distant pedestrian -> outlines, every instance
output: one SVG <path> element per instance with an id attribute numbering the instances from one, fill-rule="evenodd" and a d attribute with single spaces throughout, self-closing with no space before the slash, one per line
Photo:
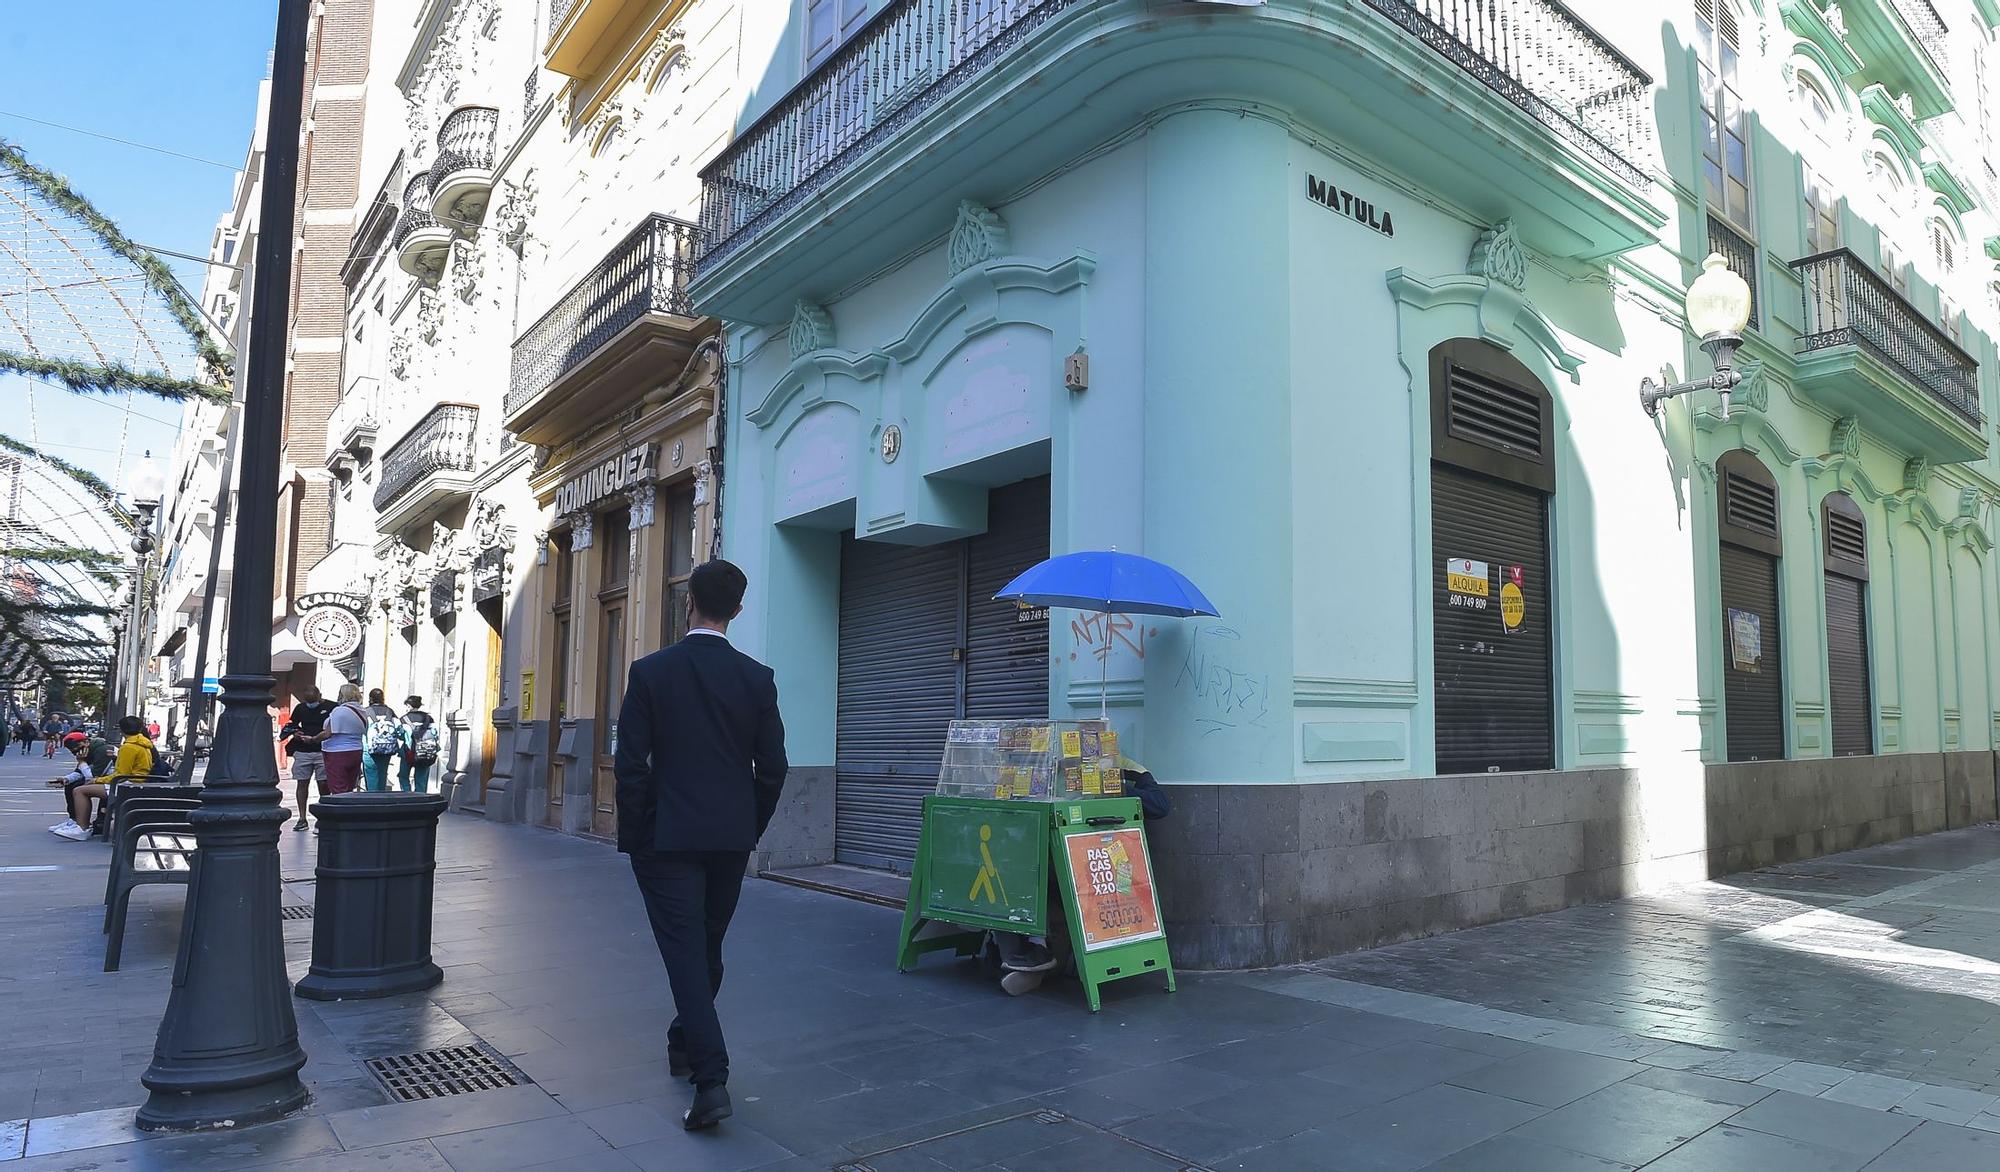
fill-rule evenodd
<path id="1" fill-rule="evenodd" d="M 41 727 L 41 731 L 44 743 L 44 758 L 52 759 L 60 739 L 66 730 L 63 721 L 53 712 L 44 717 Z"/>
<path id="2" fill-rule="evenodd" d="M 363 752 L 363 738 L 369 721 L 359 702 L 361 694 L 357 684 L 345 683 L 338 690 L 338 703 L 327 719 L 321 746 L 325 774 L 324 793 L 340 794 L 354 791 L 359 783 Z"/>
<path id="3" fill-rule="evenodd" d="M 323 737 L 327 718 L 336 706 L 331 702 L 325 701 L 317 687 L 309 685 L 301 691 L 301 702 L 294 705 L 282 736 L 284 746 L 291 759 L 291 771 L 295 784 L 295 795 L 298 817 L 292 829 L 306 830 L 313 781 L 317 778 L 324 793 L 326 777 L 320 744 Z"/>
<path id="4" fill-rule="evenodd" d="M 398 787 L 405 792 L 428 792 L 429 771 L 440 755 L 441 739 L 435 719 L 423 709 L 422 697 L 413 695 L 406 698 L 406 711 L 401 718 L 403 745 L 398 774 Z"/>
<path id="5" fill-rule="evenodd" d="M 368 705 L 364 710 L 368 718 L 368 727 L 364 737 L 364 756 L 362 760 L 365 786 L 369 792 L 381 792 L 385 790 L 390 765 L 402 748 L 401 723 L 395 710 L 385 704 L 383 689 L 378 688 L 368 691 Z"/>
<path id="6" fill-rule="evenodd" d="M 629 855 L 678 1011 L 667 1033 L 669 1072 L 689 1076 L 696 1090 L 682 1123 L 687 1131 L 713 1127 L 733 1112 L 727 1091 L 728 1055 L 714 1001 L 723 977 L 723 940 L 737 904 L 749 856 L 777 808 L 788 761 L 772 669 L 733 648 L 726 635 L 728 625 L 740 612 L 748 580 L 735 565 L 717 559 L 697 567 L 689 580 L 688 636 L 632 664 L 619 720 L 615 759 L 618 850 Z"/>
<path id="7" fill-rule="evenodd" d="M 147 733 L 150 739 L 157 744 L 160 736 L 161 726 L 157 720 L 153 720 L 147 724 Z"/>
<path id="8" fill-rule="evenodd" d="M 23 716 L 16 727 L 16 735 L 21 747 L 22 754 L 27 756 L 38 739 L 35 724 Z"/>

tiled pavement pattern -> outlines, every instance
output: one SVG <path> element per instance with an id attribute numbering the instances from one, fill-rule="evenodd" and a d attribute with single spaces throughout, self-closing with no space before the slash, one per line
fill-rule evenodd
<path id="1" fill-rule="evenodd" d="M 299 1117 L 230 1134 L 145 1138 L 129 1126 L 165 992 L 179 917 L 176 889 L 140 889 L 121 974 L 100 974 L 103 846 L 56 841 L 41 759 L 9 756 L 0 767 L 0 1155 L 14 1169 L 480 1170 L 514 1168 L 925 1172 L 1015 1169 L 1447 1169 L 1536 1172 L 1618 1169 L 2000 1169 L 1990 1057 L 1997 908 L 1987 866 L 2000 858 L 2000 828 L 1983 828 L 1606 909 L 1583 909 L 1302 969 L 1189 978 L 1169 997 L 1149 978 L 1112 992 L 1102 1015 L 1088 1015 L 1071 986 L 1009 1000 L 972 966 L 934 957 L 912 976 L 892 971 L 895 912 L 764 882 L 749 885 L 732 940 L 724 1013 L 734 1047 L 737 1114 L 717 1135 L 685 1136 L 675 1122 L 686 1093 L 667 1078 L 660 1036 L 670 999 L 626 869 L 604 845 L 452 816 L 442 831 L 436 949 L 448 979 L 427 995 L 345 1004 L 296 1003 L 315 1103 Z M 533 1082 L 420 1103 L 388 1104 L 360 1065 L 365 1058 L 475 1041 L 491 1045 Z M 285 831 L 285 875 L 310 878 L 312 836 Z M 1826 925 L 1807 916 L 1857 894 L 1833 876 L 1867 872 L 1874 885 Z M 285 924 L 295 974 L 303 969 L 312 921 Z M 312 884 L 296 882 L 287 896 L 310 903 Z"/>

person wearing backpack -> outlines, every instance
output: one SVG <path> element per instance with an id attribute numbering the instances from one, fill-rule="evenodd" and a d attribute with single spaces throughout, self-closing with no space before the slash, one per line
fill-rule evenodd
<path id="1" fill-rule="evenodd" d="M 422 709 L 422 697 L 412 695 L 405 700 L 407 709 L 402 718 L 403 750 L 399 767 L 398 784 L 403 792 L 428 792 L 429 771 L 440 754 L 440 734 L 434 718 Z"/>
<path id="2" fill-rule="evenodd" d="M 382 689 L 376 688 L 368 692 L 368 704 L 363 710 L 367 718 L 367 730 L 364 736 L 363 772 L 365 788 L 370 792 L 382 792 L 386 789 L 390 763 L 402 750 L 401 722 L 394 709 L 386 705 Z"/>

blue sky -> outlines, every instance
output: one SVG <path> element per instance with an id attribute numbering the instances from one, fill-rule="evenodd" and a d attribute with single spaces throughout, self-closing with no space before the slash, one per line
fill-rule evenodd
<path id="1" fill-rule="evenodd" d="M 236 166 L 241 164 L 255 117 L 256 93 L 272 46 L 276 0 L 62 0 L 34 3 L 6 3 L 5 32 L 0 37 L 0 132 L 41 165 L 64 175 L 137 242 L 205 255 L 212 228 L 231 198 L 231 171 L 32 123 L 21 116 L 62 123 Z M 118 485 L 146 447 L 163 459 L 171 449 L 180 407 L 156 399 L 118 400 L 85 401 L 54 387 L 0 375 L 0 432 L 39 444 L 50 454 L 81 464 Z M 203 266 L 164 257 L 193 295 L 199 296 Z M 117 453 L 122 435 L 129 457 L 121 468 Z"/>

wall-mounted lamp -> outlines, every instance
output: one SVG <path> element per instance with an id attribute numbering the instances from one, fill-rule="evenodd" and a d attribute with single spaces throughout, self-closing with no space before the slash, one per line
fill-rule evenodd
<path id="1" fill-rule="evenodd" d="M 1720 392 L 1722 419 L 1729 418 L 1731 389 L 1743 378 L 1732 362 L 1751 312 L 1752 294 L 1746 282 L 1728 268 L 1725 257 L 1712 252 L 1703 263 L 1703 271 L 1688 288 L 1685 304 L 1688 326 L 1701 338 L 1700 345 L 1710 356 L 1714 374 L 1706 378 L 1663 385 L 1647 377 L 1640 386 L 1641 405 L 1649 417 L 1656 417 L 1662 400 L 1708 387 Z"/>

